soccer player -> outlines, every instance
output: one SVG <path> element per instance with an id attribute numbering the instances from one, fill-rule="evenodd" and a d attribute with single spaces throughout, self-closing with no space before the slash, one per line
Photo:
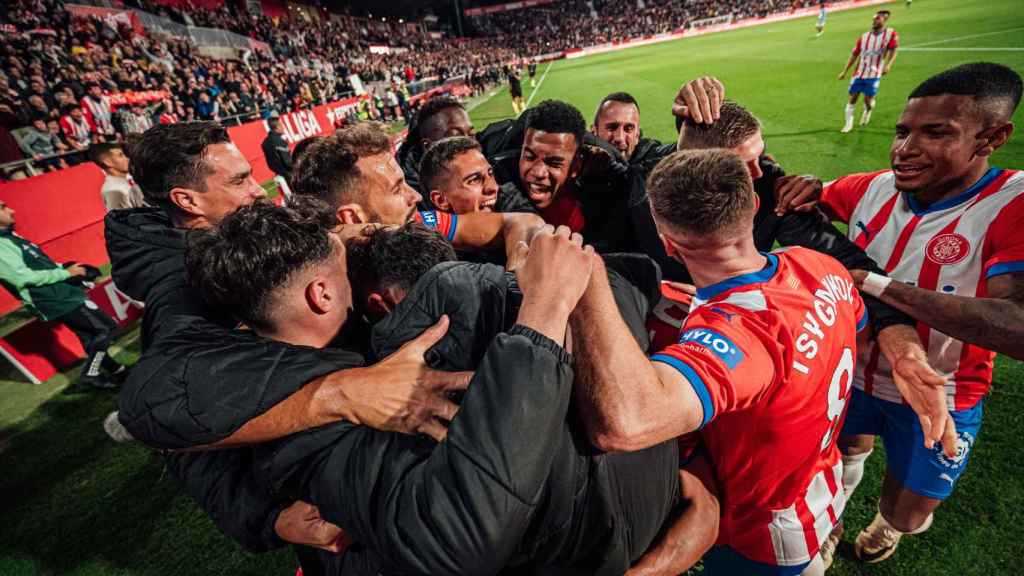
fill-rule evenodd
<path id="1" fill-rule="evenodd" d="M 508 65 L 507 74 L 507 78 L 509 85 L 509 90 L 514 111 L 517 116 L 522 113 L 525 108 L 522 100 L 521 73 L 518 67 L 518 63 L 513 62 Z"/>
<path id="2" fill-rule="evenodd" d="M 444 138 L 459 136 L 474 138 L 475 134 L 473 123 L 461 102 L 450 96 L 438 96 L 428 100 L 418 111 L 411 125 L 408 136 L 395 155 L 405 174 L 406 183 L 426 196 L 426 191 L 420 189 L 419 168 L 423 155 L 432 144 Z"/>
<path id="3" fill-rule="evenodd" d="M 477 212 L 535 212 L 535 208 L 518 190 L 511 182 L 499 187 L 495 179 L 493 168 L 483 154 L 479 143 L 469 137 L 452 137 L 440 140 L 431 146 L 423 157 L 418 171 L 424 191 L 431 205 L 441 211 L 459 215 Z"/>
<path id="4" fill-rule="evenodd" d="M 818 19 L 816 24 L 816 28 L 817 32 L 816 37 L 820 37 L 823 33 L 825 27 L 827 15 L 826 0 L 819 0 L 819 10 Z"/>
<path id="5" fill-rule="evenodd" d="M 848 133 L 853 129 L 854 115 L 856 104 L 860 94 L 864 94 L 864 108 L 860 120 L 861 127 L 869 123 L 882 76 L 888 74 L 896 57 L 898 45 L 898 35 L 895 30 L 886 26 L 891 14 L 889 10 L 879 10 L 873 17 L 872 29 L 859 37 L 845 67 L 837 78 L 843 79 L 855 62 L 859 61 L 853 75 L 849 90 L 849 100 L 845 110 L 845 123 L 841 133 Z"/>
<path id="6" fill-rule="evenodd" d="M 514 267 L 518 253 L 517 242 L 526 240 L 544 223 L 537 215 L 524 213 L 492 214 L 488 213 L 458 214 L 433 210 L 419 210 L 417 205 L 422 199 L 422 195 L 406 184 L 403 172 L 391 151 L 391 141 L 386 128 L 381 124 L 365 122 L 345 128 L 311 144 L 306 150 L 295 167 L 293 186 L 295 194 L 317 197 L 332 207 L 343 224 L 373 224 L 399 225 L 415 220 L 440 233 L 458 249 L 475 251 L 504 248 L 510 267 Z"/>
<path id="7" fill-rule="evenodd" d="M 894 553 L 902 535 L 926 532 L 940 503 L 950 496 L 975 446 L 982 418 L 983 399 L 990 389 L 995 352 L 1024 360 L 1024 173 L 989 166 L 989 156 L 1007 142 L 1014 129 L 1011 118 L 1022 96 L 1022 77 L 1003 65 L 972 62 L 928 78 L 911 93 L 897 126 L 890 152 L 891 170 L 842 177 L 824 188 L 822 204 L 849 227 L 849 237 L 885 266 L 892 280 L 861 271 L 853 274 L 861 290 L 915 317 L 932 366 L 948 379 L 948 385 L 937 391 L 938 417 L 947 406 L 956 430 L 949 426 L 939 448 L 926 449 L 921 446 L 922 427 L 905 403 L 914 401 L 893 384 L 890 364 L 872 347 L 862 350 L 854 382 L 855 388 L 840 442 L 844 455 L 843 487 L 849 495 L 858 485 L 876 436 L 881 435 L 886 447 L 887 470 L 876 517 L 855 539 L 855 553 L 865 562 L 880 562 Z"/>
<path id="8" fill-rule="evenodd" d="M 845 267 L 830 257 L 801 247 L 765 254 L 755 248 L 752 231 L 757 202 L 750 173 L 741 157 L 725 149 L 679 151 L 662 162 L 650 176 L 648 187 L 653 213 L 669 254 L 686 262 L 698 289 L 695 304 L 676 342 L 647 360 L 628 333 L 597 262 L 590 285 L 570 319 L 577 362 L 577 403 L 594 444 L 605 450 L 637 450 L 699 429 L 717 479 L 722 515 L 717 545 L 703 558 L 709 574 L 782 574 L 821 573 L 818 549 L 846 505 L 841 483 L 842 467 L 836 439 L 849 393 L 857 347 L 856 333 L 868 324 L 864 306 Z M 764 455 L 765 446 L 772 446 L 773 454 Z"/>
<path id="9" fill-rule="evenodd" d="M 535 88 L 536 86 L 535 78 L 537 69 L 537 63 L 535 60 L 531 60 L 528 65 L 528 72 L 530 80 L 530 84 L 531 88 Z"/>

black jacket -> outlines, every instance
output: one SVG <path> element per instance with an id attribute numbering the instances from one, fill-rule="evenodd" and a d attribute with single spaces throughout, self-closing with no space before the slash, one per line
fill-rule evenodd
<path id="1" fill-rule="evenodd" d="M 146 303 L 142 327 L 143 355 L 133 368 L 119 398 L 120 420 L 138 440 L 156 448 L 182 448 L 215 442 L 232 434 L 239 426 L 291 394 L 309 380 L 330 371 L 335 366 L 361 362 L 361 357 L 349 355 L 324 361 L 326 352 L 289 347 L 230 330 L 237 321 L 211 309 L 186 282 L 183 256 L 186 231 L 173 228 L 164 211 L 155 208 L 110 211 L 105 220 L 107 247 L 116 286 L 133 298 Z M 247 449 L 167 454 L 167 466 L 183 485 L 183 489 L 214 519 L 220 529 L 248 549 L 258 551 L 282 545 L 272 529 L 282 503 L 272 500 L 251 475 L 252 451 Z"/>
<path id="2" fill-rule="evenodd" d="M 285 178 L 290 179 L 293 166 L 293 161 L 288 143 L 284 139 L 278 132 L 270 131 L 262 143 L 261 147 L 269 168 L 273 172 L 277 175 Z"/>
<path id="3" fill-rule="evenodd" d="M 564 574 L 620 574 L 645 551 L 678 499 L 678 450 L 672 441 L 635 453 L 596 454 L 569 408 L 573 376 L 569 357 L 556 343 L 526 328 L 514 325 L 518 299 L 512 278 L 497 266 L 456 262 L 439 265 L 422 278 L 388 318 L 374 327 L 371 343 L 375 356 L 384 357 L 448 313 L 451 323 L 446 337 L 427 354 L 432 366 L 440 369 L 477 371 L 443 443 L 340 423 L 302 433 L 260 449 L 259 467 L 273 490 L 317 504 L 323 517 L 343 527 L 360 544 L 333 563 L 335 573 L 436 574 L 532 574 L 551 567 Z M 649 262 L 612 266 L 643 280 L 642 290 L 612 271 L 613 284 L 621 308 L 638 338 L 646 342 L 643 322 L 651 296 L 657 297 L 659 274 Z"/>

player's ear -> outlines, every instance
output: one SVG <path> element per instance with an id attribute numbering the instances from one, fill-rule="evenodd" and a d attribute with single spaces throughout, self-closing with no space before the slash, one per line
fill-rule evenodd
<path id="1" fill-rule="evenodd" d="M 305 291 L 305 297 L 307 305 L 315 314 L 324 314 L 330 311 L 333 304 L 334 298 L 325 279 L 318 274 L 307 285 Z"/>
<path id="2" fill-rule="evenodd" d="M 429 193 L 429 197 L 432 203 L 440 210 L 446 212 L 451 212 L 451 206 L 447 198 L 438 190 L 431 190 Z"/>
<path id="3" fill-rule="evenodd" d="M 337 210 L 337 216 L 340 223 L 347 224 L 361 224 L 368 223 L 366 214 L 361 205 L 357 204 L 347 204 L 340 206 Z"/>
<path id="4" fill-rule="evenodd" d="M 392 309 L 391 305 L 388 301 L 382 294 L 375 292 L 371 292 L 367 297 L 366 306 L 368 314 L 372 319 L 378 319 L 382 318 L 390 313 Z"/>
<path id="5" fill-rule="evenodd" d="M 674 259 L 679 259 L 680 257 L 679 253 L 675 245 L 670 238 L 663 234 L 659 232 L 658 236 L 661 241 L 667 256 Z"/>
<path id="6" fill-rule="evenodd" d="M 1012 122 L 1007 122 L 1001 125 L 989 128 L 981 132 L 978 137 L 981 142 L 981 146 L 976 150 L 975 155 L 981 157 L 985 157 L 989 156 L 1007 142 L 1011 136 L 1014 130 L 1014 126 Z"/>

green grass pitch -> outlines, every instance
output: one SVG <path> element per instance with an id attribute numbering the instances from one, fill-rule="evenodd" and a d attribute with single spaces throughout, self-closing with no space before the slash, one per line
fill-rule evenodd
<path id="1" fill-rule="evenodd" d="M 829 180 L 845 173 L 885 168 L 894 123 L 910 90 L 927 76 L 955 64 L 981 59 L 998 61 L 1024 72 L 1024 13 L 1016 0 L 918 0 L 909 11 L 901 1 L 888 4 L 903 47 L 943 48 L 939 51 L 901 50 L 891 75 L 883 80 L 877 108 L 870 127 L 839 135 L 847 83 L 836 79 L 857 35 L 868 28 L 874 7 L 830 14 L 824 36 L 814 39 L 814 17 L 689 39 L 539 67 L 538 76 L 548 73 L 535 95 L 524 85 L 534 104 L 546 98 L 564 99 L 579 107 L 590 122 L 596 102 L 609 91 L 628 90 L 640 100 L 644 133 L 663 140 L 674 138 L 674 124 L 667 108 L 680 82 L 700 74 L 713 74 L 725 81 L 728 96 L 750 108 L 763 121 L 768 149 L 791 173 L 812 173 Z M 248 555 L 220 533 L 163 472 L 159 457 L 136 445 L 115 445 L 102 433 L 101 419 L 116 406 L 112 395 L 64 396 L 58 393 L 68 382 L 63 374 L 37 387 L 26 384 L 9 369 L 0 378 L 0 575 L 292 575 L 296 564 L 287 550 L 261 555 Z M 1024 551 L 1016 533 L 1024 508 L 1024 467 L 1019 440 L 1024 434 L 1024 364 L 999 358 L 993 394 L 986 401 L 984 426 L 969 468 L 952 499 L 941 508 L 933 528 L 927 534 L 905 540 L 895 558 L 875 567 L 859 565 L 845 551 L 829 574 L 956 575 L 999 575 L 1020 573 L 1014 566 Z M 870 461 L 866 478 L 847 510 L 848 539 L 870 520 L 881 481 L 882 449 Z M 472 110 L 477 128 L 513 114 L 507 92 L 502 91 Z M 1024 168 L 1024 135 L 1019 134 L 995 156 L 995 165 Z M 121 340 L 119 358 L 129 362 L 139 353 L 134 333 Z M 1024 127 L 1024 113 L 1018 111 L 1017 124 Z"/>

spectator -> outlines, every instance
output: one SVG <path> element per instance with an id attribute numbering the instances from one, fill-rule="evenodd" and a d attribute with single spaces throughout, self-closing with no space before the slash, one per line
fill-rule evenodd
<path id="1" fill-rule="evenodd" d="M 55 156 L 59 153 L 59 146 L 64 146 L 55 135 L 50 132 L 45 119 L 37 117 L 33 122 L 32 127 L 27 130 L 22 137 L 19 144 L 26 157 L 35 159 L 38 165 L 47 171 L 53 171 L 67 166 L 63 159 Z"/>
<path id="2" fill-rule="evenodd" d="M 93 126 L 84 115 L 81 108 L 73 105 L 69 105 L 63 110 L 63 114 L 60 120 L 60 124 L 64 134 L 72 148 L 76 150 L 86 150 L 93 139 L 95 130 Z"/>
<path id="3" fill-rule="evenodd" d="M 98 83 L 92 83 L 87 86 L 87 94 L 81 99 L 81 106 L 95 134 L 103 138 L 113 137 L 115 133 L 112 121 L 112 110 L 109 97 L 103 94 L 102 89 Z"/>

